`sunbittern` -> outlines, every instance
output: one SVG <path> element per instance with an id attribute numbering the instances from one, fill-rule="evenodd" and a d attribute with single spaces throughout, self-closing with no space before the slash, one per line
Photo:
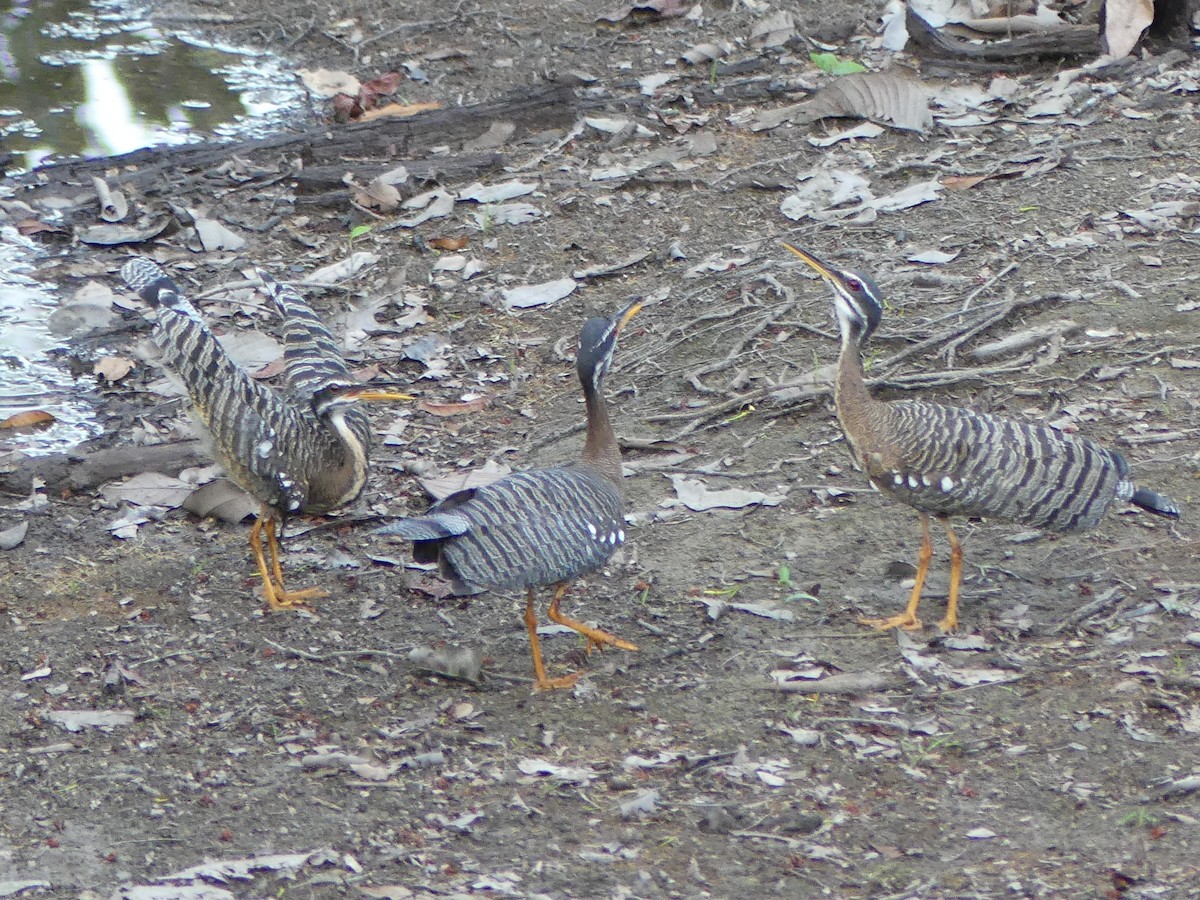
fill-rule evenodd
<path id="1" fill-rule="evenodd" d="M 1127 461 L 1118 453 L 1054 429 L 951 406 L 912 400 L 885 402 L 872 396 L 865 383 L 862 348 L 881 321 L 883 304 L 879 288 L 863 273 L 831 267 L 810 253 L 785 243 L 785 247 L 819 273 L 831 287 L 842 340 L 834 390 L 836 414 L 854 459 L 878 490 L 919 510 L 922 536 L 915 583 L 905 612 L 888 618 L 862 621 L 881 629 L 922 627 L 916 613 L 932 556 L 929 515 L 937 516 L 946 529 L 952 554 L 947 611 L 939 626 L 944 632 L 956 628 L 963 553 L 948 516 L 992 517 L 1061 533 L 1095 527 L 1115 500 L 1124 500 L 1155 514 L 1175 518 L 1181 514 L 1174 501 L 1134 484 Z"/>
<path id="2" fill-rule="evenodd" d="M 228 355 L 195 308 L 157 264 L 140 256 L 126 263 L 120 273 L 126 283 L 157 311 L 153 336 L 164 355 L 165 363 L 179 374 L 203 424 L 211 434 L 214 454 L 231 479 L 262 503 L 262 510 L 250 532 L 250 545 L 262 580 L 264 596 L 272 609 L 290 608 L 322 594 L 318 588 L 292 591 L 285 589 L 276 528 L 278 521 L 280 536 L 289 514 L 328 512 L 357 498 L 367 479 L 371 423 L 357 401 L 412 399 L 407 395 L 354 381 L 332 336 L 297 291 L 258 271 L 263 287 L 283 319 L 286 394 L 275 392 L 249 376 Z M 262 531 L 266 533 L 269 564 L 263 549 Z"/>
<path id="3" fill-rule="evenodd" d="M 588 650 L 610 646 L 631 651 L 639 649 L 634 644 L 565 616 L 559 608 L 571 580 L 599 569 L 625 539 L 621 455 L 601 387 L 613 359 L 619 333 L 642 306 L 639 299 L 612 318 L 589 318 L 582 329 L 576 365 L 586 403 L 587 429 L 581 460 L 564 465 L 515 473 L 481 487 L 462 490 L 438 502 L 424 516 L 401 519 L 376 531 L 414 540 L 413 557 L 418 563 L 437 563 L 456 595 L 473 594 L 489 589 L 526 588 L 524 621 L 530 641 L 537 690 L 570 687 L 579 674 L 548 679 L 541 654 L 534 603 L 536 587 L 555 585 L 555 592 L 547 610 L 550 620 L 574 630 L 588 639 Z"/>

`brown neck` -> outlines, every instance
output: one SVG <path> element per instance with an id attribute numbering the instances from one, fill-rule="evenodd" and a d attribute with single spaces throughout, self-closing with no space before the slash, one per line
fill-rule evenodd
<path id="1" fill-rule="evenodd" d="M 587 414 L 587 431 L 582 456 L 583 462 L 597 470 L 608 479 L 621 491 L 622 488 L 621 456 L 618 442 L 610 421 L 607 404 L 602 396 L 589 385 L 584 390 Z"/>
<path id="2" fill-rule="evenodd" d="M 877 407 L 884 404 L 871 395 L 866 384 L 860 344 L 852 338 L 844 341 L 838 362 L 834 391 L 835 405 L 839 422 L 855 459 L 861 465 L 863 452 L 871 434 L 870 420 Z"/>

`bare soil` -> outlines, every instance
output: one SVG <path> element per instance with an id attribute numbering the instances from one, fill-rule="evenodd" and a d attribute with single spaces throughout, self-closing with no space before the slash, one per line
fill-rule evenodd
<path id="1" fill-rule="evenodd" d="M 438 332 L 452 342 L 448 378 L 413 383 L 429 402 L 486 394 L 486 409 L 456 416 L 373 409 L 380 432 L 405 416 L 407 446 L 378 446 L 371 485 L 356 507 L 286 541 L 291 578 L 329 591 L 308 613 L 266 614 L 255 590 L 245 528 L 174 513 L 119 542 L 106 529 L 117 513 L 90 493 L 49 497 L 21 546 L 0 556 L 0 882 L 33 881 L 25 896 L 116 896 L 206 861 L 314 852 L 293 867 L 276 862 L 222 886 L 238 897 L 461 896 L 491 893 L 520 897 L 1198 897 L 1200 827 L 1186 778 L 1200 775 L 1200 650 L 1192 510 L 1197 463 L 1196 219 L 1141 229 L 1120 212 L 1183 196 L 1149 186 L 1169 176 L 1200 177 L 1194 94 L 1155 88 L 1153 60 L 1084 83 L 1095 100 L 1073 120 L 1007 121 L 922 135 L 889 131 L 851 151 L 808 144 L 844 122 L 751 133 L 728 116 L 799 99 L 769 96 L 762 84 L 820 78 L 803 48 L 733 54 L 760 63 L 750 76 L 665 63 L 700 41 L 747 35 L 756 17 L 746 6 L 705 5 L 703 17 L 602 28 L 594 4 L 511 2 L 319 4 L 231 2 L 162 9 L 163 18 L 366 78 L 416 59 L 430 80 L 402 86 L 403 101 L 482 102 L 552 77 L 586 74 L 593 115 L 626 116 L 654 131 L 653 138 L 544 134 L 501 149 L 512 170 L 484 181 L 536 180 L 542 219 L 518 226 L 480 224 L 462 203 L 450 217 L 395 231 L 350 208 L 291 210 L 287 180 L 265 187 L 166 182 L 135 204 L 203 206 L 249 239 L 244 253 L 188 254 L 181 236 L 162 241 L 177 275 L 197 290 L 231 280 L 251 260 L 293 277 L 345 256 L 354 224 L 377 226 L 353 243 L 382 257 L 347 293 L 311 294 L 331 319 L 360 295 L 408 295 L 425 303 L 432 320 L 403 338 Z M 890 298 L 871 368 L 917 342 L 968 325 L 987 304 L 1035 299 L 945 354 L 950 337 L 882 372 L 885 396 L 923 396 L 1072 428 L 1127 454 L 1139 479 L 1185 505 L 1179 525 L 1119 509 L 1092 533 L 1027 540 L 1020 525 L 960 523 L 968 560 L 960 632 L 954 639 L 872 632 L 856 620 L 901 609 L 918 544 L 917 514 L 870 491 L 850 463 L 826 394 L 792 401 L 769 389 L 834 361 L 837 345 L 827 289 L 778 246 L 783 238 L 874 274 Z M 576 690 L 533 695 L 518 596 L 440 597 L 431 576 L 404 568 L 408 548 L 370 535 L 371 517 L 421 510 L 428 501 L 411 472 L 551 464 L 578 452 L 582 411 L 570 356 L 582 319 L 635 293 L 653 300 L 625 334 L 609 387 L 630 468 L 630 541 L 605 571 L 575 586 L 569 608 L 642 648 L 584 660 L 576 637 L 549 633 L 544 642 L 553 673 L 590 666 Z M 996 179 L 863 225 L 787 221 L 778 211 L 784 188 L 835 152 L 865 168 L 879 194 L 934 175 L 991 173 L 1053 151 L 1063 164 L 1028 178 Z M 181 422 L 180 408 L 146 388 L 160 373 L 146 364 L 107 394 L 102 413 L 113 444 Z M 504 313 L 497 287 L 550 280 L 645 249 L 654 256 L 544 309 Z M 779 505 L 695 512 L 676 506 L 668 473 L 785 497 Z M 822 3 L 796 10 L 798 31 L 857 50 L 871 20 L 853 4 Z M 716 152 L 619 180 L 592 180 L 592 171 L 701 134 L 715 137 Z M 113 283 L 124 253 L 72 244 L 46 265 L 69 289 L 87 275 Z M 421 671 L 407 657 L 415 647 L 482 649 L 485 677 L 478 685 Z M 876 675 L 881 688 L 848 694 L 778 691 L 768 673 Z M 975 367 L 971 349 L 1066 317 L 1079 329 Z M 469 281 L 437 270 L 430 238 L 464 236 L 487 271 Z M 53 710 L 132 711 L 130 723 L 67 733 L 49 718 Z M 423 372 L 382 339 L 362 359 L 404 379 Z M 935 622 L 945 597 L 946 552 L 939 542 L 924 617 Z M 935 285 L 909 256 L 932 247 L 958 253 Z M 255 326 L 218 297 L 200 304 L 228 329 Z M 681 79 L 650 98 L 635 80 L 663 70 Z M 336 17 L 382 37 L 358 49 Z M 946 372 L 944 387 L 921 387 L 906 376 Z M 662 122 L 707 116 L 682 137 Z M 750 102 L 711 90 L 761 88 Z M 1023 76 L 1029 88 L 1054 77 L 1042 69 Z M 102 352 L 131 352 L 144 332 Z M 391 301 L 381 323 L 405 312 Z"/>

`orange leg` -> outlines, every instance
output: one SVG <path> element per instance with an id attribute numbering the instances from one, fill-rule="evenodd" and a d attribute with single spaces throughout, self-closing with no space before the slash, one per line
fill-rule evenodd
<path id="1" fill-rule="evenodd" d="M 249 541 L 263 584 L 263 592 L 271 609 L 277 610 L 293 608 L 303 605 L 306 600 L 325 595 L 319 588 L 311 588 L 298 591 L 288 591 L 284 586 L 283 574 L 273 512 L 264 507 L 251 529 Z M 270 558 L 269 566 L 264 552 L 261 534 L 265 529 L 267 537 L 267 548 Z"/>
<path id="2" fill-rule="evenodd" d="M 887 630 L 898 627 L 907 630 L 917 630 L 923 627 L 917 615 L 921 595 L 932 559 L 933 549 L 928 515 L 922 511 L 920 518 L 922 536 L 914 585 L 908 604 L 904 612 L 898 615 L 882 619 L 860 619 L 861 624 L 869 625 L 881 630 Z"/>
<path id="3" fill-rule="evenodd" d="M 958 621 L 957 611 L 963 564 L 963 552 L 962 547 L 948 519 L 943 518 L 942 523 L 945 528 L 951 549 L 950 581 L 947 607 L 945 617 L 937 624 L 945 634 L 956 629 Z"/>
<path id="4" fill-rule="evenodd" d="M 535 676 L 534 690 L 538 691 L 559 689 L 572 687 L 578 679 L 578 673 L 551 679 L 547 677 L 541 652 L 540 643 L 537 633 L 537 618 L 534 608 L 534 589 L 530 587 L 527 591 L 527 603 L 523 619 L 529 637 Z"/>
<path id="5" fill-rule="evenodd" d="M 602 650 L 605 645 L 612 646 L 622 650 L 635 651 L 639 649 L 636 645 L 601 630 L 590 627 L 561 613 L 559 609 L 560 604 L 567 591 L 567 585 L 563 583 L 558 586 L 548 609 L 548 617 L 554 622 L 572 629 L 588 639 L 587 653 L 594 649 Z"/>

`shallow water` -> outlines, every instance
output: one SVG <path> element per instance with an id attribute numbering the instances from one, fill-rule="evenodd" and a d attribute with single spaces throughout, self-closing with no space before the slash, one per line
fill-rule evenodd
<path id="1" fill-rule="evenodd" d="M 218 137 L 251 137 L 273 131 L 303 104 L 303 95 L 290 68 L 275 56 L 207 44 L 182 34 L 167 34 L 155 28 L 137 8 L 124 4 L 83 0 L 15 0 L 0 8 L 0 166 L 11 175 L 63 156 L 102 157 L 153 145 L 185 143 Z M 0 431 L 0 449 L 16 449 L 35 455 L 64 450 L 99 431 L 89 399 L 95 388 L 89 377 L 76 381 L 54 354 L 67 346 L 49 331 L 48 318 L 61 302 L 53 287 L 32 278 L 40 250 L 7 223 L 0 234 L 0 421 L 17 412 L 43 409 L 57 420 L 45 430 L 24 432 Z M 0 190 L 0 197 L 13 198 L 13 192 Z"/>
<path id="2" fill-rule="evenodd" d="M 49 427 L 31 431 L 0 431 L 0 448 L 20 450 L 34 456 L 64 450 L 99 432 L 91 402 L 87 399 L 93 385 L 78 383 L 64 367 L 52 358 L 52 352 L 62 347 L 61 342 L 48 331 L 47 320 L 59 303 L 51 288 L 32 277 L 37 254 L 16 244 L 11 230 L 0 236 L 0 422 L 20 412 L 40 410 L 50 413 L 56 419 Z"/>
<path id="3" fill-rule="evenodd" d="M 10 174 L 57 156 L 109 156 L 152 145 L 190 142 L 208 135 L 249 136 L 269 130 L 287 109 L 294 109 L 301 95 L 291 72 L 276 57 L 251 51 L 208 45 L 183 35 L 164 34 L 128 4 L 82 0 L 15 0 L 0 15 L 0 144 L 16 158 L 6 165 Z"/>

